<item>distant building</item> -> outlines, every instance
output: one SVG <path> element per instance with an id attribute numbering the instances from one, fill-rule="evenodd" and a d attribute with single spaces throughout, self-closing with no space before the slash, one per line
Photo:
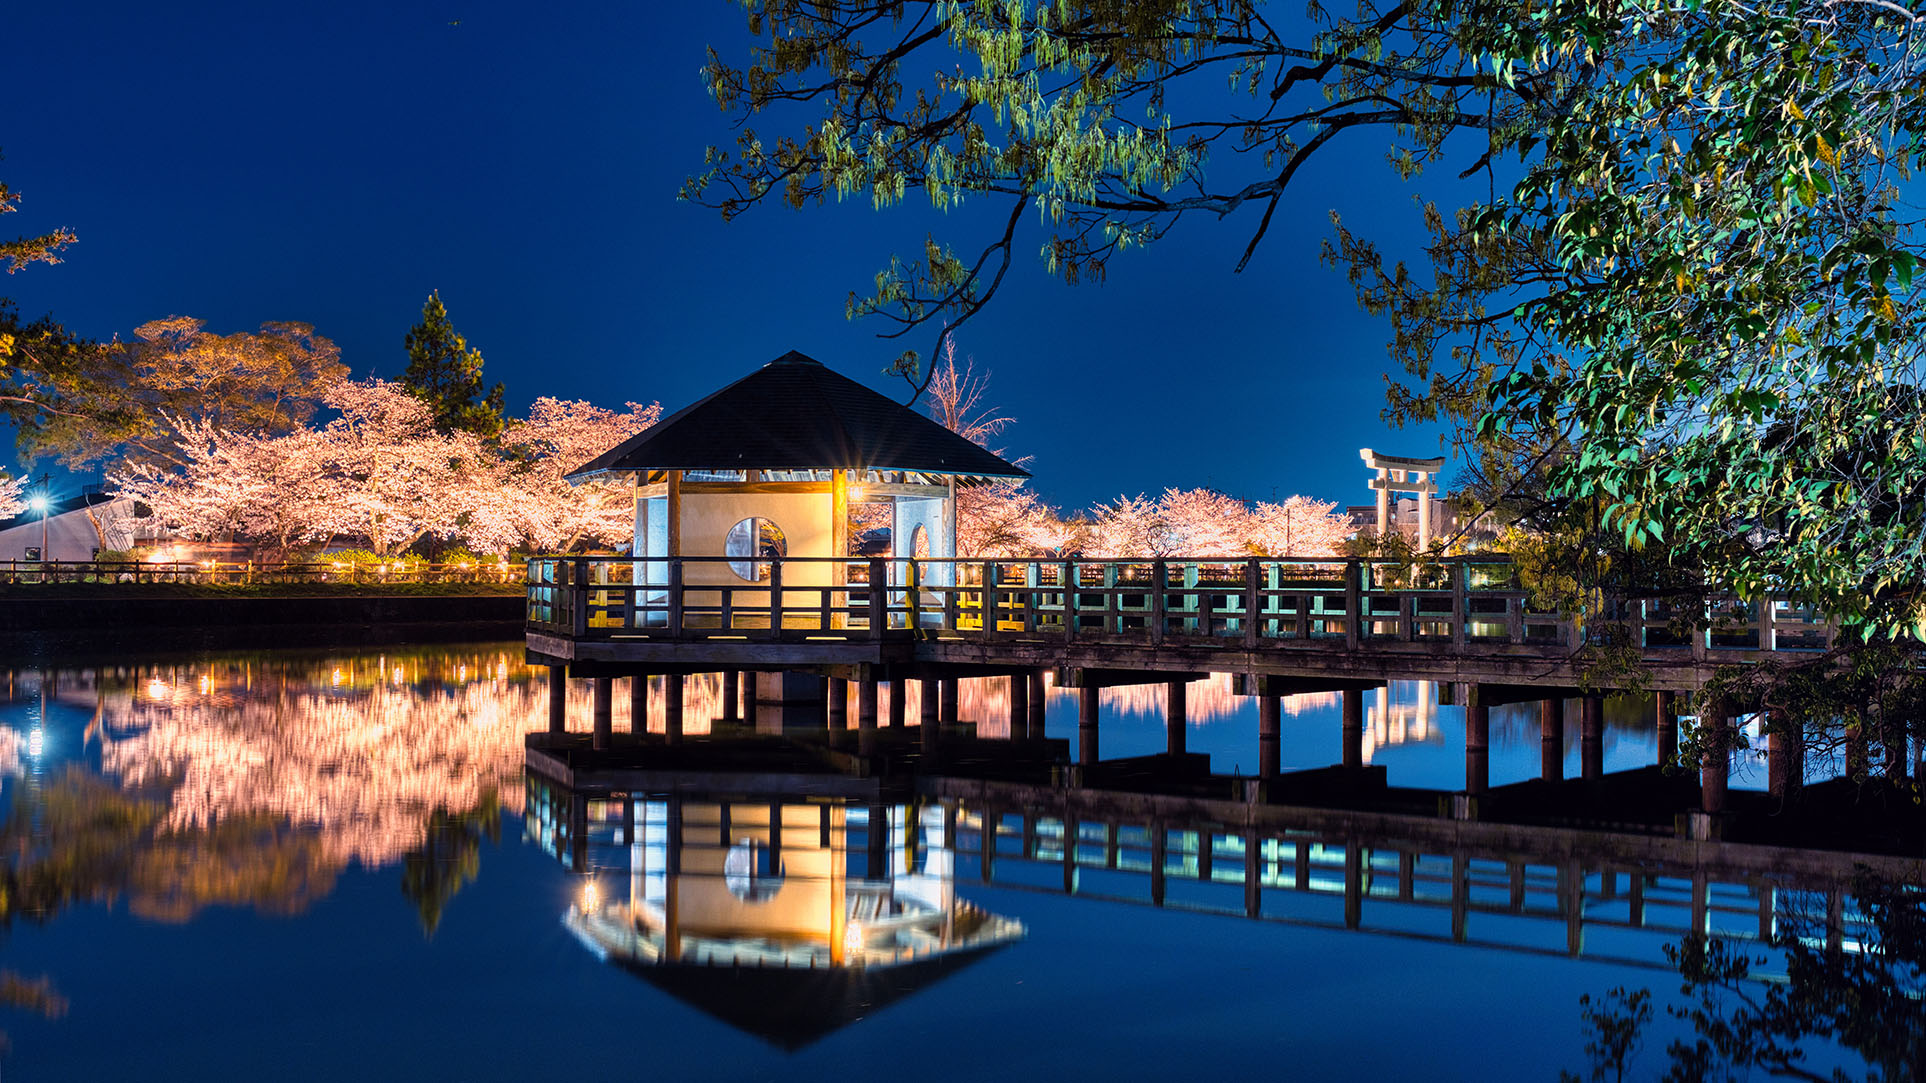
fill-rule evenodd
<path id="1" fill-rule="evenodd" d="M 92 492 L 73 498 L 53 501 L 46 511 L 44 529 L 41 512 L 30 510 L 0 524 L 0 561 L 84 561 L 94 559 L 101 550 L 127 550 L 144 541 L 152 523 L 133 499 Z M 102 532 L 107 544 L 102 546 Z"/>

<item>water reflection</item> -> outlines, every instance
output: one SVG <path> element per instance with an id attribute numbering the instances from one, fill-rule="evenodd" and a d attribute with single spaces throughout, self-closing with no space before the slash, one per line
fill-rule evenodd
<path id="1" fill-rule="evenodd" d="M 785 1048 L 799 1048 L 1024 936 L 1023 926 L 956 896 L 951 824 L 945 808 L 775 794 L 755 799 L 677 793 L 589 798 L 531 774 L 526 829 L 529 839 L 584 874 L 577 899 L 564 916 L 565 926 L 589 949 L 703 1011 Z"/>

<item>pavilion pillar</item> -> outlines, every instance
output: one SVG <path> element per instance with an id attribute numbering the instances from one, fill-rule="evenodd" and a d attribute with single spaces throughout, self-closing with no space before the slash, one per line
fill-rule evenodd
<path id="1" fill-rule="evenodd" d="M 858 727 L 859 731 L 858 750 L 860 755 L 871 756 L 876 753 L 878 744 L 877 727 L 878 701 L 878 683 L 876 679 L 866 676 L 858 681 Z"/>
<path id="2" fill-rule="evenodd" d="M 548 732 L 552 734 L 562 734 L 566 728 L 566 667 L 562 665 L 547 665 L 549 699 Z"/>
<path id="3" fill-rule="evenodd" d="M 959 686 L 956 678 L 942 678 L 939 683 L 940 698 L 939 715 L 939 724 L 946 727 L 956 727 L 959 723 L 958 711 L 959 695 Z"/>
<path id="4" fill-rule="evenodd" d="M 1184 681 L 1171 681 L 1166 684 L 1166 709 L 1167 755 L 1178 756 L 1186 753 L 1187 737 L 1187 687 Z"/>
<path id="5" fill-rule="evenodd" d="M 901 679 L 893 679 L 889 683 L 888 726 L 892 729 L 901 729 L 906 725 L 907 709 L 906 682 Z"/>
<path id="6" fill-rule="evenodd" d="M 848 699 L 848 681 L 835 677 L 828 678 L 827 701 L 828 728 L 832 731 L 839 732 L 847 729 Z"/>
<path id="7" fill-rule="evenodd" d="M 638 735 L 645 734 L 648 729 L 649 695 L 649 676 L 645 674 L 634 674 L 629 679 L 630 721 L 630 733 Z"/>
<path id="8" fill-rule="evenodd" d="M 1097 763 L 1099 756 L 1098 727 L 1100 695 L 1100 689 L 1092 686 L 1079 688 L 1079 764 L 1087 766 Z"/>
<path id="9" fill-rule="evenodd" d="M 1489 732 L 1490 710 L 1488 699 L 1480 685 L 1470 685 L 1465 707 L 1466 729 L 1465 747 L 1466 793 L 1483 794 L 1489 789 Z"/>
<path id="10" fill-rule="evenodd" d="M 1028 717 L 1027 736 L 1033 739 L 1043 739 L 1046 735 L 1046 702 L 1047 692 L 1043 671 L 1038 669 L 1029 671 L 1027 676 L 1028 690 Z"/>
<path id="11" fill-rule="evenodd" d="M 663 675 L 665 718 L 665 740 L 668 745 L 680 745 L 683 735 L 686 677 L 681 673 Z"/>
<path id="12" fill-rule="evenodd" d="M 1581 777 L 1588 781 L 1595 781 L 1603 778 L 1603 697 L 1588 694 L 1581 699 Z"/>
<path id="13" fill-rule="evenodd" d="M 1342 693 L 1342 765 L 1347 768 L 1361 768 L 1363 764 L 1363 695 L 1361 689 L 1347 688 Z"/>
<path id="14" fill-rule="evenodd" d="M 598 677 L 592 679 L 592 748 L 603 752 L 609 748 L 612 740 L 612 678 Z"/>
<path id="15" fill-rule="evenodd" d="M 742 715 L 740 708 L 741 684 L 740 671 L 728 670 L 722 673 L 722 722 L 733 722 L 741 721 Z"/>
<path id="16" fill-rule="evenodd" d="M 1548 782 L 1561 782 L 1564 776 L 1563 699 L 1555 697 L 1540 701 L 1541 779 Z"/>
<path id="17" fill-rule="evenodd" d="M 1731 709 L 1722 703 L 1713 703 L 1707 706 L 1701 753 L 1701 809 L 1710 816 L 1725 812 L 1728 783 L 1730 731 L 1732 719 Z"/>
<path id="18" fill-rule="evenodd" d="M 1013 740 L 1020 740 L 1029 736 L 1027 731 L 1029 714 L 1028 698 L 1029 684 L 1026 675 L 1018 672 L 1007 677 L 1009 738 Z"/>
<path id="19" fill-rule="evenodd" d="M 1281 696 L 1266 694 L 1258 696 L 1259 733 L 1259 777 L 1267 781 L 1277 778 L 1281 771 Z"/>
<path id="20" fill-rule="evenodd" d="M 1663 767 L 1676 759 L 1678 743 L 1678 723 L 1676 701 L 1676 693 L 1668 691 L 1658 691 L 1655 696 L 1656 703 L 1657 753 L 1658 764 Z"/>
<path id="21" fill-rule="evenodd" d="M 1768 788 L 1772 797 L 1787 798 L 1796 795 L 1803 783 L 1803 736 L 1795 719 L 1789 712 L 1775 711 L 1768 716 L 1766 728 Z"/>

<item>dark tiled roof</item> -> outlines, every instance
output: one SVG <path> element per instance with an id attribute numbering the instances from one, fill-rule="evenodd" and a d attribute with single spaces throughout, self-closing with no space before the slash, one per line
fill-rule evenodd
<path id="1" fill-rule="evenodd" d="M 870 468 L 971 476 L 1028 477 L 1027 472 L 919 414 L 793 350 L 743 378 L 681 410 L 571 472 L 571 481 L 607 472 L 667 469 L 752 469 L 785 470 Z"/>

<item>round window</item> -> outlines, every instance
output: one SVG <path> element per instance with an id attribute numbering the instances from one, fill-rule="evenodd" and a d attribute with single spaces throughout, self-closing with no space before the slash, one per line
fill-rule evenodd
<path id="1" fill-rule="evenodd" d="M 786 539 L 781 529 L 770 520 L 758 517 L 752 517 L 739 522 L 730 529 L 725 539 L 725 555 L 731 559 L 730 566 L 732 571 L 741 578 L 753 581 L 767 581 L 770 577 L 770 566 L 766 561 L 770 559 L 780 559 L 786 555 Z"/>

